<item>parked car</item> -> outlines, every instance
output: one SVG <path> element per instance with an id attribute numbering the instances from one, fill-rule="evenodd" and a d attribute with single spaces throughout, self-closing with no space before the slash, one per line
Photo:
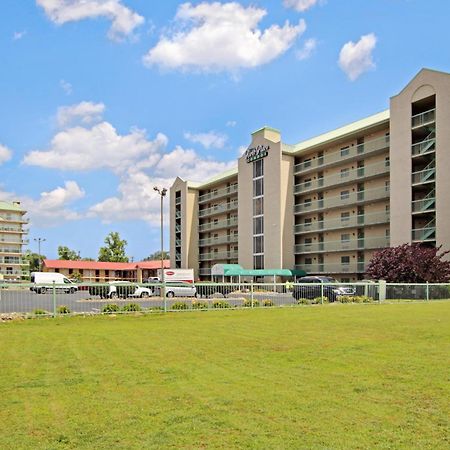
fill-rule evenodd
<path id="1" fill-rule="evenodd" d="M 355 295 L 355 291 L 353 288 L 334 284 L 339 282 L 337 280 L 331 277 L 319 276 L 308 276 L 297 279 L 296 283 L 301 283 L 294 285 L 292 293 L 293 297 L 297 300 L 301 298 L 310 299 L 316 298 L 322 295 L 328 298 L 330 302 L 335 302 L 338 296 L 351 296 Z"/>
<path id="2" fill-rule="evenodd" d="M 119 297 L 122 298 L 132 297 L 137 298 L 135 297 L 145 298 L 154 295 L 151 289 L 134 284 L 127 281 L 115 281 L 107 284 L 95 285 L 89 286 L 89 291 L 90 295 L 97 295 L 101 298 L 107 298 L 114 299 Z"/>
<path id="3" fill-rule="evenodd" d="M 193 283 L 183 282 L 167 282 L 165 285 L 165 295 L 170 298 L 175 297 L 197 297 L 197 291 L 196 287 Z M 154 288 L 155 295 L 160 295 L 160 286 Z"/>

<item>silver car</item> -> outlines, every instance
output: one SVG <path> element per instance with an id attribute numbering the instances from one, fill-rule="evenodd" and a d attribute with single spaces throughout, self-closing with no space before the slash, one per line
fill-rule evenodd
<path id="1" fill-rule="evenodd" d="M 183 282 L 167 282 L 165 290 L 166 297 L 172 298 L 173 297 L 197 297 L 197 291 L 195 285 L 191 283 Z"/>

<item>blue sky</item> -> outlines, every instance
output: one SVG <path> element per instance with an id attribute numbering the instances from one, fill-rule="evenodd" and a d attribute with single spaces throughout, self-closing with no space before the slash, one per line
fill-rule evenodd
<path id="1" fill-rule="evenodd" d="M 450 16 L 450 2 L 443 0 L 261 0 L 232 2 L 123 0 L 3 0 L 0 18 L 0 200 L 22 200 L 30 219 L 30 249 L 38 250 L 33 238 L 44 237 L 43 252 L 49 258 L 57 257 L 57 245 L 65 245 L 95 259 L 107 233 L 117 231 L 128 241 L 127 254 L 138 260 L 159 249 L 159 199 L 152 189 L 154 185 L 169 187 L 176 176 L 200 181 L 234 165 L 240 152 L 248 145 L 251 132 L 266 124 L 281 130 L 283 142 L 294 143 L 388 108 L 389 97 L 397 93 L 423 67 L 450 72 L 448 20 Z"/>

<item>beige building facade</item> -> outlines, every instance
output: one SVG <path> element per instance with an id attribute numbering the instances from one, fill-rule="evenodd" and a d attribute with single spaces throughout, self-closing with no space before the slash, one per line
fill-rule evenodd
<path id="1" fill-rule="evenodd" d="M 375 251 L 393 245 L 416 242 L 431 246 L 442 245 L 444 249 L 450 249 L 450 179 L 448 175 L 450 167 L 450 116 L 450 74 L 423 69 L 399 94 L 391 98 L 390 109 L 295 145 L 283 144 L 279 130 L 265 127 L 253 133 L 250 145 L 234 169 L 201 183 L 195 183 L 177 178 L 170 190 L 170 239 L 172 267 L 193 268 L 198 279 L 211 280 L 211 269 L 216 264 L 239 264 L 245 269 L 302 269 L 309 274 L 330 275 L 346 282 L 364 278 L 365 269 Z"/>
<path id="2" fill-rule="evenodd" d="M 9 281 L 20 281 L 29 278 L 29 263 L 24 258 L 24 246 L 28 245 L 28 241 L 26 238 L 28 231 L 23 227 L 28 224 L 28 219 L 24 217 L 26 212 L 21 206 L 19 202 L 14 202 L 10 203 L 0 201 L 0 280 Z"/>

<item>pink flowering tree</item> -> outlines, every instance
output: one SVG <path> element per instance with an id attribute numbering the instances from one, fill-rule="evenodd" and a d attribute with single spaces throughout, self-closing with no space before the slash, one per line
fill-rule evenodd
<path id="1" fill-rule="evenodd" d="M 416 243 L 414 244 L 404 244 L 399 246 L 387 248 L 376 252 L 370 262 L 366 271 L 368 277 L 376 280 L 381 279 L 393 283 L 422 283 L 426 282 L 435 283 L 448 282 L 450 279 L 450 261 L 444 261 L 443 257 L 450 252 L 450 251 L 441 252 L 441 247 L 434 248 L 428 247 Z"/>

